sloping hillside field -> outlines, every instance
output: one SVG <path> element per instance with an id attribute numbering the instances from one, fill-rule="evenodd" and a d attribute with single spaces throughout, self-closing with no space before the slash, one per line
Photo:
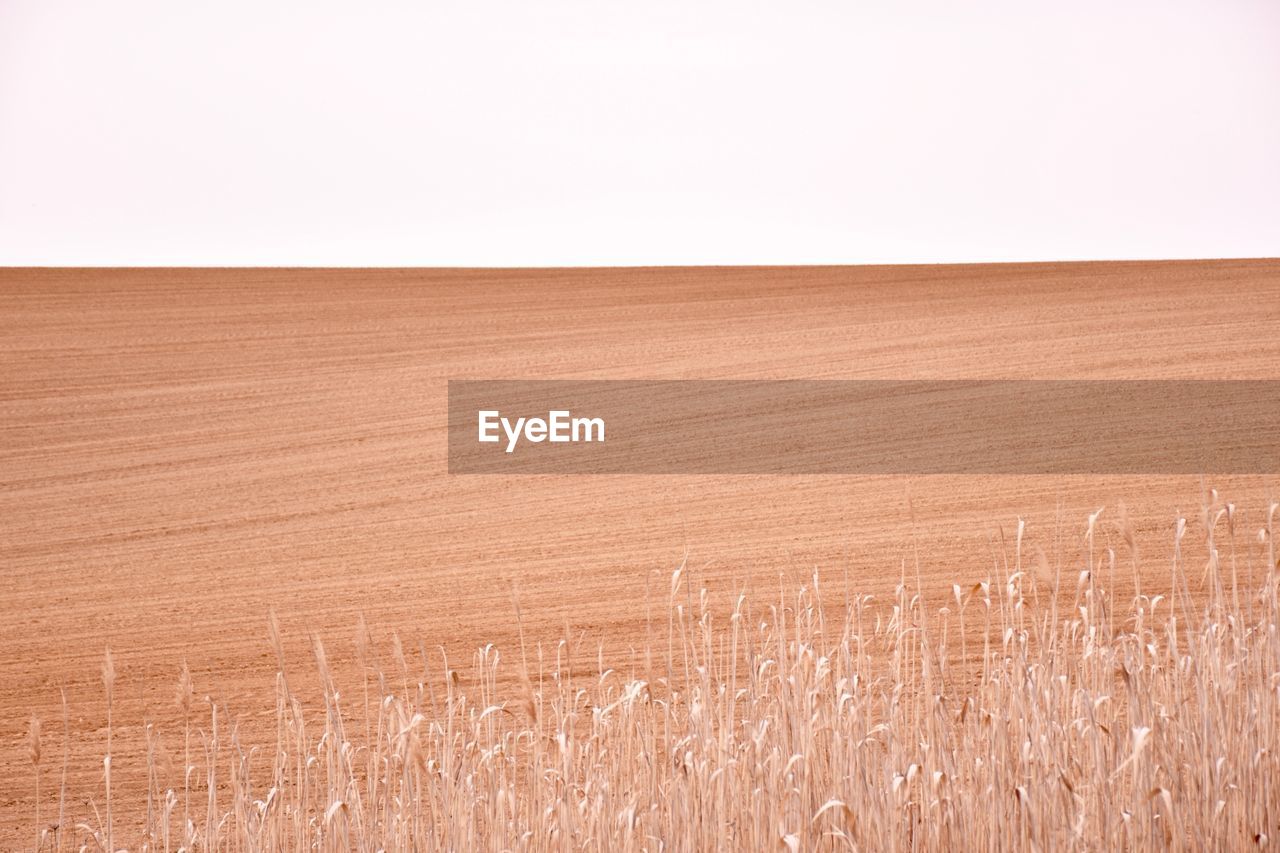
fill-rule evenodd
<path id="1" fill-rule="evenodd" d="M 1280 500 L 1280 262 L 1268 260 L 912 267 L 491 270 L 0 270 L 0 848 L 256 848 L 648 849 L 885 848 L 1129 846 L 1240 849 L 1280 840 L 1280 703 L 1272 501 Z"/>

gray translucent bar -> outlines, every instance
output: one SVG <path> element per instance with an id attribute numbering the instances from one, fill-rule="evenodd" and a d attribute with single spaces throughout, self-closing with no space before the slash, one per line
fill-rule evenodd
<path id="1" fill-rule="evenodd" d="M 457 474 L 1264 474 L 1280 472 L 1280 380 L 1002 380 L 998 381 L 772 380 L 453 380 L 449 382 L 448 471 Z M 508 439 L 519 418 L 548 421 L 548 430 L 516 431 L 514 444 Z M 481 442 L 481 412 L 486 412 L 487 436 L 499 439 Z"/>

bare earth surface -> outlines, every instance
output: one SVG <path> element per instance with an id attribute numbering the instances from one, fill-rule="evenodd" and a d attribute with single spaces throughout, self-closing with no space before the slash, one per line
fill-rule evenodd
<path id="1" fill-rule="evenodd" d="M 248 723 L 270 716 L 274 666 L 266 631 L 268 609 L 278 612 L 290 657 L 307 674 L 309 633 L 324 637 L 340 678 L 352 675 L 352 638 L 361 613 L 380 640 L 397 630 L 411 647 L 444 648 L 460 663 L 486 641 L 512 651 L 517 643 L 511 588 L 517 584 L 529 637 L 554 640 L 568 626 L 620 653 L 645 639 L 646 589 L 660 601 L 671 572 L 686 554 L 696 583 L 720 592 L 748 582 L 768 594 L 821 568 L 829 583 L 880 594 L 893 589 L 916 534 L 928 595 L 943 598 L 954 582 L 983 576 L 1020 515 L 1053 558 L 1069 566 L 1087 512 L 1125 500 L 1155 577 L 1163 577 L 1176 513 L 1194 517 L 1205 486 L 1214 486 L 1257 519 L 1279 491 L 1277 477 L 763 477 L 464 477 L 445 474 L 446 381 L 462 378 L 1280 378 L 1280 261 L 1223 261 L 943 267 L 486 271 L 0 270 L 0 847 L 31 838 L 32 785 L 24 732 L 32 712 L 45 720 L 47 765 L 61 766 L 60 686 L 70 699 L 74 799 L 99 799 L 106 724 L 98 667 L 109 645 L 119 670 L 115 766 L 122 797 L 139 795 L 141 719 L 173 730 L 173 684 L 186 658 L 199 691 L 225 700 Z M 57 801 L 49 775 L 43 809 Z"/>

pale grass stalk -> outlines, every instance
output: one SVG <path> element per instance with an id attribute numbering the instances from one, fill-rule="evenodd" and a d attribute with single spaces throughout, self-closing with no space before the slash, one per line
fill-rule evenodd
<path id="1" fill-rule="evenodd" d="M 34 816 L 36 829 L 35 844 L 35 849 L 39 850 L 42 846 L 43 832 L 40 821 L 40 793 L 42 748 L 41 723 L 38 717 L 33 714 L 29 721 L 28 734 L 28 755 L 33 768 L 35 796 L 34 801 Z"/>
<path id="2" fill-rule="evenodd" d="M 66 816 L 65 811 L 67 788 L 67 779 L 70 762 L 70 740 L 71 736 L 69 710 L 65 687 L 60 689 L 63 722 L 63 760 L 59 798 L 58 823 L 55 833 L 55 849 L 61 852 L 63 840 Z"/>
<path id="3" fill-rule="evenodd" d="M 113 658 L 109 647 L 105 653 L 101 673 L 106 695 L 107 717 L 107 749 L 104 764 L 106 821 L 105 834 L 107 850 L 113 853 L 116 849 L 114 845 L 112 799 L 112 744 L 113 728 L 112 724 L 113 692 L 116 675 Z"/>

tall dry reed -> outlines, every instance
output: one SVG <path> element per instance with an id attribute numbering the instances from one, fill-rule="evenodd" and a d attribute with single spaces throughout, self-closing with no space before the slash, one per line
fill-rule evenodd
<path id="1" fill-rule="evenodd" d="M 1280 839 L 1280 651 L 1274 505 L 1245 545 L 1243 514 L 1214 500 L 1200 517 L 1208 560 L 1202 572 L 1186 568 L 1185 522 L 1175 528 L 1167 589 L 1142 584 L 1132 530 L 1120 511 L 1116 551 L 1099 543 L 1101 511 L 1088 518 L 1081 564 L 1051 570 L 1043 554 L 1025 546 L 1023 525 L 990 577 L 929 606 L 908 571 L 890 601 L 824 593 L 818 577 L 761 609 L 745 594 L 722 613 L 678 571 L 671 580 L 665 629 L 651 630 L 650 644 L 620 669 L 570 641 L 525 647 L 508 678 L 497 648 L 480 648 L 465 681 L 444 657 L 412 660 L 397 638 L 384 666 L 362 621 L 356 634 L 360 682 L 347 698 L 329 668 L 324 644 L 314 641 L 322 700 L 309 708 L 291 687 L 275 617 L 268 624 L 277 659 L 274 742 L 262 754 L 243 745 L 234 716 L 210 703 L 194 757 L 190 747 L 194 694 L 185 665 L 179 679 L 184 765 L 175 773 L 149 750 L 154 803 L 132 840 L 145 849 L 303 850 L 701 850 L 1050 850 L 1093 849 L 1254 850 Z M 80 823 L 81 842 L 113 849 L 110 793 L 104 826 Z M 1133 595 L 1119 601 L 1110 591 L 1123 581 L 1128 558 Z M 203 815 L 188 806 L 193 788 L 207 796 Z"/>

